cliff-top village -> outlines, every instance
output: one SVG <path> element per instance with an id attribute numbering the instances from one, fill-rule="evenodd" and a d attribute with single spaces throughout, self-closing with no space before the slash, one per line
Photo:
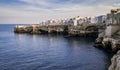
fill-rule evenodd
<path id="1" fill-rule="evenodd" d="M 64 34 L 65 33 L 66 35 L 66 32 L 68 36 L 85 36 L 83 37 L 90 36 L 94 36 L 94 35 L 98 37 L 95 42 L 94 45 L 94 46 L 98 48 L 102 48 L 106 50 L 110 50 L 112 52 L 117 52 L 113 57 L 111 61 L 111 67 L 110 65 L 109 70 L 120 70 L 120 50 L 119 52 L 120 46 L 120 9 L 111 9 L 109 14 L 108 12 L 106 15 L 102 15 L 94 17 L 84 17 L 78 16 L 74 18 L 66 19 L 53 19 L 41 22 L 42 23 L 36 24 L 35 24 L 27 26 L 16 26 L 14 30 L 15 33 L 29 33 L 36 34 L 51 33 L 49 34 L 54 33 L 60 33 Z"/>

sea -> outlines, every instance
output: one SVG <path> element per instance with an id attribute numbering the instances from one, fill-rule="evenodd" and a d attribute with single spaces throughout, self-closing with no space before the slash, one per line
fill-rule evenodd
<path id="1" fill-rule="evenodd" d="M 37 35 L 29 34 L 18 34 L 14 33 L 14 26 L 19 25 L 17 24 L 0 24 L 0 70 L 107 70 L 110 64 L 111 55 L 108 53 L 97 48 L 93 47 L 93 46 L 95 39 L 96 38 L 90 37 L 65 37 L 64 35 L 54 34 L 41 34 Z"/>

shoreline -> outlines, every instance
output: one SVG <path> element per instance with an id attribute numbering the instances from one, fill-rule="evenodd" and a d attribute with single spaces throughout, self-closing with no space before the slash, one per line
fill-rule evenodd
<path id="1" fill-rule="evenodd" d="M 67 36 L 68 37 L 94 37 L 98 38 L 96 39 L 94 44 L 93 46 L 97 48 L 101 48 L 106 51 L 108 51 L 109 49 L 110 53 L 110 54 L 114 54 L 112 58 L 111 59 L 111 64 L 108 69 L 109 70 L 118 70 L 119 66 L 119 62 L 117 65 L 118 57 L 120 58 L 120 54 L 119 53 L 120 51 L 117 50 L 119 50 L 119 46 L 120 46 L 119 42 L 116 41 L 116 39 L 105 37 L 105 34 L 101 34 L 107 29 L 103 26 L 105 25 L 101 25 L 101 28 L 100 25 L 95 26 L 93 25 L 92 25 L 92 29 L 91 26 L 87 25 L 89 26 L 82 26 L 84 27 L 78 26 L 71 26 L 65 25 L 59 26 L 61 25 L 57 26 L 41 26 L 38 24 L 35 25 L 23 26 L 17 26 L 14 28 L 14 32 L 17 33 L 22 33 L 35 34 L 39 34 L 37 35 L 42 34 L 62 34 Z M 116 55 L 115 53 L 118 51 L 118 52 Z M 90 28 L 90 30 L 88 30 L 89 28 Z M 96 31 L 97 28 L 97 33 Z M 93 27 L 94 26 L 94 29 Z M 113 47 L 115 48 L 112 48 Z"/>

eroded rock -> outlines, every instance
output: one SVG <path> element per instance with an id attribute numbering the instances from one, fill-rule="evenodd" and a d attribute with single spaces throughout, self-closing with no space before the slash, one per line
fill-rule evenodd
<path id="1" fill-rule="evenodd" d="M 117 54 L 114 55 L 111 60 L 111 64 L 109 68 L 109 70 L 120 70 L 120 51 L 118 51 Z"/>

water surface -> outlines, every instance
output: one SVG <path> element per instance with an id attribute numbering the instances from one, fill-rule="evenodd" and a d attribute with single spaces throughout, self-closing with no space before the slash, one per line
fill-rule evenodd
<path id="1" fill-rule="evenodd" d="M 7 25 L 9 24 L 3 25 L 1 23 L 0 28 L 0 70 L 107 70 L 110 60 L 109 54 L 106 53 L 98 49 L 93 47 L 94 38 L 87 38 L 77 37 L 65 38 L 64 36 L 60 35 L 39 35 L 21 34 L 15 34 L 13 31 L 13 27 L 16 25 Z"/>

